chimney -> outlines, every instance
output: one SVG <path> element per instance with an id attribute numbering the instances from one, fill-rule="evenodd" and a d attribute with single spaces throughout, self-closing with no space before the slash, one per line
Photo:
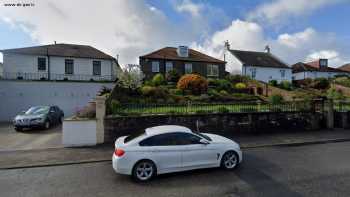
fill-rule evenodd
<path id="1" fill-rule="evenodd" d="M 55 46 L 57 44 L 55 40 L 54 42 Z"/>
<path id="2" fill-rule="evenodd" d="M 266 53 L 270 53 L 271 50 L 269 46 L 270 45 L 266 45 L 265 47 L 265 51 Z"/>
<path id="3" fill-rule="evenodd" d="M 225 48 L 226 50 L 230 50 L 230 45 L 228 40 L 226 40 L 225 43 Z"/>

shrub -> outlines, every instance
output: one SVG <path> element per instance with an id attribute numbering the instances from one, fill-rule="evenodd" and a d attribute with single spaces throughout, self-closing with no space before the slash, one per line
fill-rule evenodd
<path id="1" fill-rule="evenodd" d="M 283 96 L 279 94 L 276 94 L 269 97 L 269 102 L 272 104 L 279 104 L 283 102 L 284 101 Z"/>
<path id="2" fill-rule="evenodd" d="M 222 89 L 219 93 L 224 96 L 228 96 L 229 94 L 227 91 L 223 90 Z"/>
<path id="3" fill-rule="evenodd" d="M 173 69 L 169 71 L 166 73 L 166 80 L 169 82 L 173 82 L 175 83 L 179 80 L 180 76 L 178 72 L 175 70 Z"/>
<path id="4" fill-rule="evenodd" d="M 148 101 L 151 101 L 155 99 L 168 99 L 166 98 L 170 95 L 169 94 L 168 90 L 162 87 L 161 87 L 143 86 L 140 91 L 143 96 L 152 98 L 152 99 Z"/>
<path id="5" fill-rule="evenodd" d="M 154 87 L 153 87 L 146 85 L 142 87 L 141 90 L 142 95 L 146 96 L 150 96 L 151 95 L 153 90 L 154 90 Z"/>
<path id="6" fill-rule="evenodd" d="M 327 89 L 330 85 L 330 83 L 328 79 L 324 78 L 318 78 L 312 81 L 314 82 L 311 83 L 311 87 L 317 89 Z"/>
<path id="7" fill-rule="evenodd" d="M 246 84 L 244 83 L 239 82 L 241 83 L 236 83 L 234 86 L 235 89 L 243 89 L 247 88 Z"/>
<path id="8" fill-rule="evenodd" d="M 220 94 L 217 90 L 213 89 L 209 89 L 208 94 L 208 95 L 213 96 L 220 96 Z"/>
<path id="9" fill-rule="evenodd" d="M 117 100 L 115 100 L 113 99 L 110 104 L 110 109 L 113 114 L 116 114 L 118 111 L 119 106 L 120 108 L 120 102 Z"/>
<path id="10" fill-rule="evenodd" d="M 184 91 L 185 90 L 190 90 L 192 94 L 196 95 L 200 95 L 202 93 L 206 92 L 208 87 L 208 81 L 203 77 L 199 75 L 195 74 L 186 74 L 180 78 L 177 84 L 177 88 Z"/>
<path id="11" fill-rule="evenodd" d="M 274 86 L 276 87 L 278 84 L 277 80 L 270 80 L 268 83 L 269 85 Z"/>
<path id="12" fill-rule="evenodd" d="M 101 96 L 105 95 L 110 94 L 112 90 L 111 89 L 106 87 L 107 86 L 103 86 L 99 91 L 98 95 Z"/>
<path id="13" fill-rule="evenodd" d="M 215 88 L 218 91 L 224 90 L 230 92 L 232 89 L 232 83 L 230 81 L 223 79 L 209 79 L 208 81 L 208 85 Z"/>
<path id="14" fill-rule="evenodd" d="M 250 81 L 250 80 L 249 76 L 238 75 L 234 75 L 230 74 L 225 77 L 225 79 L 235 84 L 235 83 L 244 82 L 242 83 L 246 82 Z"/>
<path id="15" fill-rule="evenodd" d="M 174 95 L 182 95 L 183 93 L 181 90 L 177 89 L 170 89 L 169 92 Z"/>
<path id="16" fill-rule="evenodd" d="M 225 107 L 220 107 L 216 110 L 220 113 L 228 113 L 231 111 Z"/>
<path id="17" fill-rule="evenodd" d="M 332 99 L 339 100 L 344 99 L 344 95 L 343 95 L 342 91 L 335 88 L 331 88 L 327 90 L 327 98 Z"/>
<path id="18" fill-rule="evenodd" d="M 153 80 L 146 80 L 144 83 L 145 86 L 154 86 L 153 82 L 151 81 Z"/>
<path id="19" fill-rule="evenodd" d="M 232 85 L 230 81 L 223 79 L 219 79 L 221 80 L 217 80 L 216 84 L 217 83 L 216 89 L 219 91 L 224 90 L 228 92 L 230 92 L 232 87 Z"/>
<path id="20" fill-rule="evenodd" d="M 292 88 L 292 84 L 288 81 L 282 81 L 279 85 L 280 88 L 286 90 L 291 90 Z"/>
<path id="21" fill-rule="evenodd" d="M 335 83 L 339 84 L 343 86 L 350 87 L 350 79 L 347 77 L 339 77 L 335 79 Z"/>
<path id="22" fill-rule="evenodd" d="M 159 73 L 157 74 L 152 78 L 152 82 L 154 86 L 157 86 L 164 85 L 166 82 L 163 75 Z"/>

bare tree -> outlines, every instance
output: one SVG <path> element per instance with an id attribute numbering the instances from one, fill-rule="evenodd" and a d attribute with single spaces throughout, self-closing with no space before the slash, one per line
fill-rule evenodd
<path id="1" fill-rule="evenodd" d="M 133 90 L 134 90 L 142 86 L 142 82 L 144 77 L 144 75 L 141 70 L 139 65 L 132 64 L 128 64 L 126 67 L 117 74 L 118 78 L 117 85 L 121 86 L 119 87 L 127 88 Z"/>

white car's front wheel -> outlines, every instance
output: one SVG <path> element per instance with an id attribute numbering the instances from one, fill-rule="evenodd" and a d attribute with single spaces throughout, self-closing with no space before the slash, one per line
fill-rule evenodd
<path id="1" fill-rule="evenodd" d="M 225 169 L 229 169 L 227 170 L 233 169 L 238 165 L 239 161 L 238 155 L 233 151 L 229 151 L 227 152 L 226 152 L 223 156 L 221 160 L 221 166 Z"/>
<path id="2" fill-rule="evenodd" d="M 132 175 L 135 180 L 143 182 L 150 180 L 152 177 L 156 175 L 156 169 L 155 164 L 151 161 L 147 160 L 143 160 L 139 162 L 134 166 Z"/>

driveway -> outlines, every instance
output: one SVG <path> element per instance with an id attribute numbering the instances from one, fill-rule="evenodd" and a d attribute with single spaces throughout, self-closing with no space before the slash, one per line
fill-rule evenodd
<path id="1" fill-rule="evenodd" d="M 39 149 L 54 148 L 63 147 L 61 143 L 62 131 L 62 127 L 61 125 L 53 127 L 48 130 L 25 130 L 21 132 L 16 132 L 11 124 L 7 123 L 0 123 L 0 151 L 24 150 L 33 149 Z"/>

